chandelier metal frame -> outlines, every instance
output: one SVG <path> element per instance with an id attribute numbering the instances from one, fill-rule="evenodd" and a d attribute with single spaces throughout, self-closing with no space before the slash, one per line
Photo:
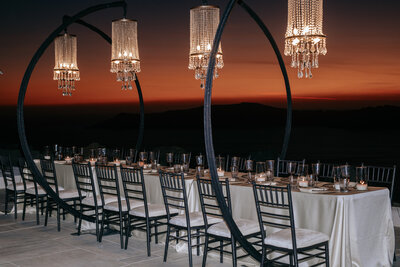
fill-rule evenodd
<path id="1" fill-rule="evenodd" d="M 214 39 L 207 71 L 206 82 L 204 96 L 204 135 L 206 154 L 212 179 L 212 185 L 217 197 L 218 203 L 224 218 L 231 232 L 235 238 L 250 255 L 257 260 L 261 262 L 261 255 L 243 236 L 233 219 L 226 205 L 225 201 L 219 181 L 216 166 L 212 134 L 211 107 L 212 86 L 215 63 L 215 58 L 225 25 L 235 4 L 240 5 L 256 23 L 264 33 L 271 45 L 276 55 L 285 82 L 287 101 L 287 107 L 285 133 L 280 158 L 285 159 L 290 137 L 292 121 L 292 101 L 289 80 L 282 56 L 276 43 L 271 33 L 258 15 L 242 0 L 229 0 L 221 19 L 216 33 Z M 53 191 L 36 166 L 34 162 L 30 151 L 25 132 L 23 107 L 26 91 L 32 73 L 38 61 L 47 48 L 53 41 L 55 37 L 71 24 L 76 23 L 83 25 L 102 36 L 105 40 L 111 43 L 111 38 L 96 27 L 80 20 L 87 15 L 107 8 L 122 7 L 126 16 L 126 5 L 125 0 L 93 6 L 85 9 L 71 17 L 64 16 L 63 23 L 51 33 L 35 53 L 28 66 L 22 80 L 18 97 L 17 114 L 17 121 L 18 131 L 21 147 L 29 167 L 31 169 L 36 180 L 54 200 L 58 202 L 61 207 L 75 216 L 80 216 L 85 220 L 94 222 L 94 219 L 86 215 L 82 214 L 71 206 L 67 204 Z M 141 87 L 137 78 L 135 82 L 138 91 L 140 102 L 140 120 L 139 135 L 137 145 L 140 147 L 143 136 L 144 122 L 144 108 Z"/>

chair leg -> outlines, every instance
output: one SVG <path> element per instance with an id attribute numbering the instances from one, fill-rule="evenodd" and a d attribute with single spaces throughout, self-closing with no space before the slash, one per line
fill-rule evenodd
<path id="1" fill-rule="evenodd" d="M 103 209 L 102 214 L 101 226 L 99 236 L 99 242 L 102 242 L 102 238 L 104 230 L 104 224 L 105 216 L 105 212 Z"/>
<path id="2" fill-rule="evenodd" d="M 179 237 L 179 230 L 176 230 L 176 237 Z M 176 239 L 176 244 L 180 243 L 179 242 L 179 239 Z"/>
<path id="3" fill-rule="evenodd" d="M 17 194 L 15 190 L 14 193 L 14 210 L 15 208 L 14 213 L 14 218 L 17 219 L 17 201 L 18 203 L 17 198 Z"/>
<path id="4" fill-rule="evenodd" d="M 45 214 L 44 213 L 44 207 L 45 209 L 44 204 L 44 196 L 43 199 L 41 202 L 41 215 Z M 47 200 L 47 197 L 46 198 Z"/>
<path id="5" fill-rule="evenodd" d="M 8 191 L 9 190 L 5 189 L 5 215 L 7 215 L 8 211 Z"/>
<path id="6" fill-rule="evenodd" d="M 44 226 L 47 226 L 48 219 L 49 213 L 49 209 L 50 207 L 49 202 L 49 198 L 47 198 L 46 203 L 46 207 L 45 218 L 45 222 Z"/>
<path id="7" fill-rule="evenodd" d="M 151 249 L 150 244 L 151 232 L 150 223 L 148 218 L 146 218 L 146 234 L 147 250 L 147 254 L 150 258 L 151 254 Z M 155 236 L 156 243 L 158 242 L 157 233 Z"/>
<path id="8" fill-rule="evenodd" d="M 326 267 L 329 267 L 330 266 L 329 259 L 329 245 L 330 244 L 326 243 L 325 248 L 325 255 Z"/>
<path id="9" fill-rule="evenodd" d="M 128 213 L 127 218 L 125 221 L 126 226 L 125 229 L 125 250 L 126 250 L 128 246 L 128 242 L 130 233 L 130 218 Z"/>
<path id="10" fill-rule="evenodd" d="M 262 256 L 260 264 L 260 267 L 264 267 L 265 262 L 266 250 L 265 246 L 262 246 Z"/>
<path id="11" fill-rule="evenodd" d="M 154 234 L 155 239 L 155 243 L 158 244 L 158 230 L 157 221 L 155 221 L 155 226 L 154 231 L 155 229 L 155 236 Z"/>
<path id="12" fill-rule="evenodd" d="M 188 243 L 188 247 L 189 261 L 189 267 L 192 267 L 193 266 L 192 251 L 192 246 L 191 233 L 191 229 L 189 228 L 187 232 Z"/>
<path id="13" fill-rule="evenodd" d="M 81 232 L 82 215 L 83 213 L 83 207 L 84 206 L 80 205 L 80 212 L 78 224 L 78 234 L 77 232 L 78 236 L 79 236 Z M 76 218 L 74 215 L 74 219 L 76 220 Z M 97 235 L 97 230 L 96 233 Z M 75 222 L 76 224 L 76 221 Z"/>
<path id="14" fill-rule="evenodd" d="M 220 244 L 220 263 L 223 263 L 223 242 L 221 239 Z"/>
<path id="15" fill-rule="evenodd" d="M 120 226 L 120 239 L 121 249 L 125 248 L 124 247 L 123 232 L 124 223 L 123 223 L 124 221 L 122 217 L 122 216 L 121 212 L 119 216 Z"/>
<path id="16" fill-rule="evenodd" d="M 200 254 L 200 232 L 198 228 L 196 231 L 197 238 L 196 236 L 196 248 L 197 256 L 201 255 Z"/>
<path id="17" fill-rule="evenodd" d="M 99 220 L 98 207 L 95 207 L 95 218 L 96 230 L 96 234 L 97 242 L 99 242 Z"/>
<path id="18" fill-rule="evenodd" d="M 24 222 L 25 218 L 26 206 L 27 199 L 27 196 L 25 194 L 24 199 L 23 210 L 22 219 Z"/>
<path id="19" fill-rule="evenodd" d="M 58 231 L 62 230 L 60 228 L 61 221 L 60 223 L 60 214 L 61 216 L 60 211 L 60 207 L 58 203 L 56 204 L 57 206 L 57 229 Z"/>
<path id="20" fill-rule="evenodd" d="M 164 258 L 163 261 L 166 262 L 168 253 L 169 240 L 170 236 L 170 225 L 167 225 L 166 241 L 165 242 Z"/>
<path id="21" fill-rule="evenodd" d="M 76 200 L 74 200 L 73 202 L 74 208 L 75 211 L 76 209 Z M 77 218 L 74 214 L 74 223 L 78 222 L 77 221 Z"/>
<path id="22" fill-rule="evenodd" d="M 236 246 L 236 242 L 233 236 L 231 238 L 232 258 L 232 265 L 233 267 L 237 267 L 237 259 Z"/>
<path id="23" fill-rule="evenodd" d="M 208 250 L 208 244 L 209 238 L 207 234 L 206 233 L 205 239 L 204 250 L 203 254 L 202 267 L 205 267 L 206 265 L 207 256 Z"/>
<path id="24" fill-rule="evenodd" d="M 36 194 L 35 198 L 36 200 L 35 207 L 36 205 L 36 220 L 38 226 L 40 224 L 39 213 L 39 208 L 40 210 L 39 203 L 39 198 Z M 43 199 L 41 199 L 41 201 L 42 203 Z"/>

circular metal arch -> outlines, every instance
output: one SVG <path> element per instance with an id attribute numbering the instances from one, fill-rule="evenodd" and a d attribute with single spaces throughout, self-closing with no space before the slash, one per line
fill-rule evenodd
<path id="1" fill-rule="evenodd" d="M 97 5 L 87 8 L 70 17 L 68 16 L 64 16 L 63 23 L 52 32 L 41 45 L 32 58 L 26 70 L 21 83 L 18 97 L 17 110 L 17 121 L 18 133 L 22 150 L 29 168 L 32 172 L 36 180 L 44 189 L 48 195 L 52 198 L 64 209 L 73 215 L 78 217 L 79 216 L 88 221 L 94 222 L 94 218 L 82 214 L 63 201 L 52 189 L 42 175 L 33 160 L 26 137 L 24 119 L 24 102 L 28 84 L 32 73 L 38 61 L 45 51 L 57 36 L 70 25 L 74 23 L 78 23 L 89 28 L 101 36 L 111 44 L 111 38 L 106 34 L 94 26 L 83 21 L 80 19 L 92 13 L 105 9 L 118 7 L 122 7 L 124 12 L 125 17 L 127 5 L 125 1 L 118 1 L 109 3 Z M 142 93 L 139 81 L 137 78 L 135 82 L 138 92 L 140 104 L 140 120 L 138 140 L 137 139 L 136 149 L 140 150 L 143 138 L 144 126 L 144 106 Z"/>
<path id="2" fill-rule="evenodd" d="M 227 224 L 233 236 L 250 255 L 257 260 L 260 261 L 262 256 L 243 236 L 232 217 L 224 199 L 222 189 L 220 185 L 216 167 L 212 133 L 211 110 L 212 85 L 215 66 L 215 61 L 218 45 L 221 39 L 223 31 L 232 10 L 236 3 L 240 5 L 250 16 L 257 24 L 261 29 L 269 41 L 277 57 L 285 83 L 287 99 L 287 113 L 285 135 L 282 149 L 280 157 L 285 158 L 290 136 L 292 120 L 292 104 L 290 86 L 286 69 L 279 49 L 273 37 L 267 27 L 254 11 L 242 0 L 230 0 L 222 16 L 214 38 L 213 46 L 211 52 L 207 73 L 204 100 L 204 133 L 207 161 L 209 165 L 213 189 L 214 189 L 217 196 L 217 200 L 225 221 Z"/>

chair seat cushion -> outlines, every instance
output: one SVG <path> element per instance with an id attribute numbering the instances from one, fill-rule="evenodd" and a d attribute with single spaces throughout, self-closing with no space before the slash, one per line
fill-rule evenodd
<path id="1" fill-rule="evenodd" d="M 16 185 L 16 190 L 19 191 L 26 189 L 24 188 L 24 184 L 21 182 L 22 183 L 18 183 L 14 184 Z M 34 187 L 34 183 L 32 182 L 26 182 L 26 187 L 27 189 L 32 188 Z M 14 192 L 14 187 L 12 183 L 10 184 L 8 184 L 7 189 L 9 190 L 13 190 Z"/>
<path id="2" fill-rule="evenodd" d="M 260 232 L 260 227 L 258 222 L 254 220 L 240 219 L 235 221 L 238 227 L 244 236 L 250 235 L 255 233 Z M 210 234 L 217 236 L 229 238 L 232 236 L 228 227 L 224 221 L 221 222 L 216 224 L 215 224 L 208 228 L 207 232 Z"/>
<path id="3" fill-rule="evenodd" d="M 117 196 L 113 195 L 104 194 L 104 202 L 107 204 L 113 202 L 118 201 L 118 200 Z M 94 197 L 92 196 L 90 197 L 86 197 L 82 200 L 82 204 L 84 204 L 90 206 L 95 206 Z M 103 206 L 102 203 L 101 197 L 99 196 L 97 196 L 97 205 L 99 206 Z M 125 198 L 121 197 L 122 200 L 125 200 L 123 199 Z"/>
<path id="4" fill-rule="evenodd" d="M 45 195 L 47 194 L 43 188 L 38 185 L 38 195 Z M 26 190 L 26 193 L 33 195 L 37 194 L 35 192 L 35 188 L 30 188 Z M 63 187 L 59 186 L 58 185 L 59 192 L 63 191 L 64 189 Z M 49 186 L 55 191 L 55 186 L 53 185 Z"/>
<path id="5" fill-rule="evenodd" d="M 190 223 L 191 227 L 195 227 L 204 225 L 203 215 L 202 212 L 191 212 L 193 213 L 189 213 Z M 185 214 L 181 214 L 170 219 L 169 223 L 172 224 L 183 227 L 187 227 L 186 219 L 186 215 Z M 207 220 L 209 225 L 221 222 L 223 221 L 223 219 L 218 217 L 211 216 L 207 216 Z"/>
<path id="6" fill-rule="evenodd" d="M 296 243 L 298 248 L 302 248 L 314 245 L 320 243 L 324 242 L 329 241 L 329 237 L 325 234 L 315 231 L 306 229 L 296 228 Z M 268 235 L 264 240 L 265 245 L 271 245 L 277 247 L 289 249 L 293 249 L 292 240 L 291 229 L 289 228 L 284 229 Z"/>
<path id="7" fill-rule="evenodd" d="M 65 190 L 59 191 L 59 197 L 62 199 L 68 199 L 75 198 L 79 198 L 79 194 L 77 190 L 73 189 L 69 190 Z M 86 192 L 82 191 L 81 193 L 83 198 L 86 194 Z"/>
<path id="8" fill-rule="evenodd" d="M 104 209 L 113 211 L 118 212 L 119 212 L 118 201 L 114 201 L 109 203 L 104 206 Z M 145 205 L 144 204 L 144 203 L 140 201 L 134 201 L 130 200 L 130 207 L 131 209 L 141 206 Z M 123 212 L 129 211 L 127 209 L 127 205 L 126 200 L 121 200 L 121 208 Z"/>
<path id="9" fill-rule="evenodd" d="M 165 216 L 166 214 L 166 210 L 164 205 L 162 204 L 148 204 L 148 209 L 149 217 L 154 217 Z M 145 218 L 146 218 L 144 205 L 142 206 L 131 209 L 132 210 L 128 213 L 134 216 Z M 170 213 L 173 214 L 177 214 L 179 211 L 176 209 L 170 209 Z"/>

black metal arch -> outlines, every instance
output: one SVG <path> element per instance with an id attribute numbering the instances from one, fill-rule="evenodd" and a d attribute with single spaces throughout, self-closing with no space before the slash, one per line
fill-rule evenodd
<path id="1" fill-rule="evenodd" d="M 30 151 L 25 132 L 24 115 L 23 106 L 28 84 L 32 73 L 38 61 L 45 51 L 57 36 L 70 25 L 74 23 L 78 23 L 83 25 L 94 31 L 104 38 L 107 42 L 111 43 L 110 37 L 96 27 L 81 20 L 81 18 L 98 11 L 109 8 L 122 7 L 125 17 L 127 5 L 125 1 L 119 1 L 97 5 L 87 8 L 70 17 L 68 16 L 64 16 L 63 23 L 52 32 L 41 45 L 32 58 L 26 70 L 21 83 L 18 97 L 17 110 L 17 121 L 18 133 L 23 153 L 30 169 L 31 169 L 36 180 L 53 199 L 58 202 L 61 207 L 75 216 L 80 216 L 80 212 L 74 209 L 63 201 L 52 189 L 45 180 L 34 162 Z M 143 137 L 144 125 L 144 109 L 143 98 L 139 81 L 136 78 L 135 82 L 140 100 L 140 120 L 139 133 L 136 148 L 140 149 Z M 94 219 L 81 213 L 83 219 L 94 222 Z"/>
<path id="2" fill-rule="evenodd" d="M 264 33 L 273 48 L 279 63 L 280 67 L 285 83 L 287 98 L 287 114 L 285 134 L 283 145 L 280 157 L 285 158 L 290 136 L 292 120 L 292 104 L 290 86 L 286 69 L 279 49 L 273 37 L 267 27 L 254 11 L 242 0 L 230 0 L 222 16 L 214 38 L 213 46 L 211 52 L 207 73 L 204 100 L 204 130 L 206 153 L 210 171 L 213 189 L 214 189 L 217 196 L 218 203 L 224 218 L 233 236 L 252 257 L 261 262 L 261 255 L 243 236 L 232 217 L 226 204 L 220 184 L 216 168 L 215 157 L 212 134 L 211 109 L 212 84 L 215 65 L 215 61 L 218 45 L 221 39 L 223 31 L 232 10 L 236 3 L 240 5 L 250 16 L 254 20 Z"/>

